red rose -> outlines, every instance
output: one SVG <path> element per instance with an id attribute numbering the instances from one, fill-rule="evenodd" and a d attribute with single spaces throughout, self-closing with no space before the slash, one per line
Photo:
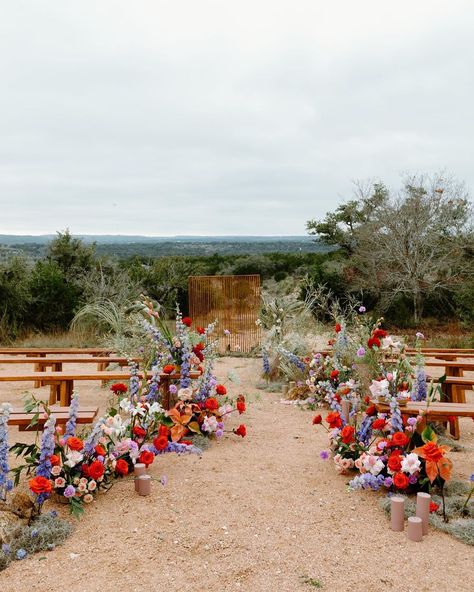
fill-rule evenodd
<path id="1" fill-rule="evenodd" d="M 47 494 L 51 493 L 52 489 L 52 485 L 51 481 L 44 477 L 40 476 L 37 476 L 29 480 L 29 487 L 32 492 L 37 495 L 42 494 Z"/>
<path id="2" fill-rule="evenodd" d="M 322 416 L 319 414 L 313 418 L 312 423 L 313 425 L 317 425 L 322 423 Z"/>
<path id="3" fill-rule="evenodd" d="M 168 446 L 168 437 L 164 435 L 160 435 L 153 439 L 153 445 L 158 451 L 165 450 Z"/>
<path id="4" fill-rule="evenodd" d="M 81 451 L 84 447 L 83 441 L 80 439 L 72 436 L 67 439 L 67 444 L 70 449 L 74 451 Z"/>
<path id="5" fill-rule="evenodd" d="M 89 467 L 87 464 L 83 464 L 81 467 L 81 472 L 84 477 L 89 477 Z"/>
<path id="6" fill-rule="evenodd" d="M 89 465 L 88 470 L 88 474 L 92 479 L 96 480 L 103 476 L 105 469 L 103 464 L 99 461 L 94 461 Z"/>
<path id="7" fill-rule="evenodd" d="M 227 391 L 225 386 L 221 384 L 218 384 L 216 387 L 216 393 L 219 395 L 223 395 L 227 394 Z"/>
<path id="8" fill-rule="evenodd" d="M 164 425 L 160 425 L 158 429 L 158 435 L 161 436 L 168 436 L 169 432 L 169 428 L 168 427 Z"/>
<path id="9" fill-rule="evenodd" d="M 338 393 L 337 392 L 334 396 L 334 398 L 339 404 L 341 401 L 341 395 Z"/>
<path id="10" fill-rule="evenodd" d="M 205 333 L 205 328 L 201 327 L 197 327 L 196 329 L 197 331 L 200 335 L 204 335 Z"/>
<path id="11" fill-rule="evenodd" d="M 115 394 L 123 393 L 127 392 L 128 389 L 126 385 L 122 383 L 114 383 L 110 388 L 111 391 Z"/>
<path id="12" fill-rule="evenodd" d="M 129 470 L 129 466 L 127 462 L 123 459 L 118 459 L 115 466 L 115 472 L 120 475 L 124 476 L 128 474 Z"/>
<path id="13" fill-rule="evenodd" d="M 193 350 L 194 355 L 197 357 L 200 362 L 202 362 L 204 359 L 204 355 L 203 355 L 201 350 L 196 347 L 194 347 Z"/>
<path id="14" fill-rule="evenodd" d="M 104 447 L 100 445 L 96 445 L 95 448 L 95 453 L 100 456 L 105 456 L 106 452 L 105 448 Z"/>
<path id="15" fill-rule="evenodd" d="M 339 375 L 339 370 L 335 369 L 331 371 L 330 376 L 331 379 L 337 379 Z"/>
<path id="16" fill-rule="evenodd" d="M 154 454 L 151 452 L 147 450 L 143 450 L 139 456 L 138 461 L 146 465 L 146 467 L 153 463 L 154 459 Z"/>
<path id="17" fill-rule="evenodd" d="M 335 328 L 335 332 L 338 333 L 342 330 L 342 328 L 340 324 L 338 323 L 336 323 Z"/>
<path id="18" fill-rule="evenodd" d="M 182 323 L 188 327 L 190 327 L 192 324 L 192 319 L 188 317 L 184 317 L 183 319 L 182 317 Z"/>
<path id="19" fill-rule="evenodd" d="M 345 444 L 349 444 L 354 441 L 355 427 L 346 425 L 341 431 L 341 438 L 343 443 Z"/>
<path id="20" fill-rule="evenodd" d="M 401 470 L 401 457 L 399 453 L 392 453 L 389 458 L 387 462 L 388 467 L 392 472 L 396 473 Z"/>
<path id="21" fill-rule="evenodd" d="M 364 401 L 367 406 L 370 402 L 370 398 L 367 394 L 364 398 Z"/>
<path id="22" fill-rule="evenodd" d="M 380 419 L 376 419 L 372 424 L 372 429 L 377 430 L 381 430 L 385 427 L 386 423 L 387 422 L 383 419 L 379 418 Z"/>
<path id="23" fill-rule="evenodd" d="M 342 419 L 339 413 L 340 412 L 330 412 L 326 417 L 326 421 L 328 422 L 329 426 L 331 429 L 338 428 L 342 427 Z"/>
<path id="24" fill-rule="evenodd" d="M 55 454 L 51 455 L 50 460 L 52 466 L 59 466 L 60 464 L 60 457 L 57 455 L 53 455 Z"/>
<path id="25" fill-rule="evenodd" d="M 246 426 L 243 424 L 242 424 L 236 429 L 234 429 L 234 433 L 237 435 L 241 436 L 242 438 L 246 436 Z"/>
<path id="26" fill-rule="evenodd" d="M 367 344 L 370 349 L 372 349 L 375 347 L 379 348 L 381 347 L 381 343 L 379 338 L 375 337 L 371 337 L 370 339 L 369 337 Z"/>
<path id="27" fill-rule="evenodd" d="M 165 365 L 163 369 L 163 373 L 168 374 L 173 374 L 171 373 L 175 372 L 175 366 L 171 364 L 167 364 L 169 365 Z"/>
<path id="28" fill-rule="evenodd" d="M 372 337 L 379 339 L 381 339 L 387 337 L 388 334 L 387 331 L 386 331 L 379 328 L 377 329 L 375 329 L 372 334 Z"/>
<path id="29" fill-rule="evenodd" d="M 375 406 L 376 405 L 369 405 L 371 406 L 367 407 L 366 411 L 365 411 L 368 416 L 374 416 L 377 414 L 377 410 Z"/>
<path id="30" fill-rule="evenodd" d="M 215 398 L 211 397 L 205 401 L 205 408 L 211 411 L 214 411 L 218 409 L 219 408 L 219 404 L 217 400 Z"/>
<path id="31" fill-rule="evenodd" d="M 241 400 L 240 399 L 237 403 L 237 409 L 239 413 L 239 415 L 245 412 L 246 410 L 246 405 L 245 401 Z"/>
<path id="32" fill-rule="evenodd" d="M 403 432 L 396 432 L 392 435 L 391 444 L 393 446 L 404 447 L 408 444 L 410 440 L 408 436 Z"/>
<path id="33" fill-rule="evenodd" d="M 432 501 L 431 500 L 429 507 L 429 511 L 430 513 L 434 513 L 439 509 L 439 505 Z"/>
<path id="34" fill-rule="evenodd" d="M 402 490 L 406 489 L 409 485 L 409 480 L 407 476 L 403 473 L 401 472 L 397 472 L 393 477 L 393 485 L 398 489 Z"/>
<path id="35" fill-rule="evenodd" d="M 133 435 L 134 435 L 138 438 L 142 439 L 143 438 L 146 436 L 146 430 L 144 429 L 140 426 L 134 426 L 133 431 L 132 429 Z"/>

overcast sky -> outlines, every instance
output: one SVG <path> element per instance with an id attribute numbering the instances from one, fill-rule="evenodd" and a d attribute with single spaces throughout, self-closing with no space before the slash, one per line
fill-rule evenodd
<path id="1" fill-rule="evenodd" d="M 320 216 L 351 195 L 351 180 L 378 176 L 394 187 L 402 171 L 435 171 L 443 167 L 473 188 L 474 86 L 474 3 L 470 0 L 328 1 L 126 0 L 1 0 L 0 8 L 0 233 L 41 234 L 69 227 L 73 233 L 170 235 L 179 234 L 304 234 L 306 219 Z"/>

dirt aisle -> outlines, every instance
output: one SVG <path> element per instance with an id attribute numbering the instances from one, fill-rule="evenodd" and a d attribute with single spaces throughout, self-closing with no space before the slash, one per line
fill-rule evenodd
<path id="1" fill-rule="evenodd" d="M 320 582 L 324 591 L 362 590 L 366 592 L 392 590 L 399 592 L 465 591 L 474 589 L 474 550 L 438 532 L 433 532 L 420 544 L 408 542 L 402 533 L 392 533 L 383 514 L 377 507 L 378 495 L 346 492 L 344 478 L 336 476 L 331 462 L 319 460 L 319 451 L 325 447 L 325 432 L 310 425 L 312 413 L 279 404 L 279 395 L 262 393 L 256 398 L 255 380 L 259 369 L 258 361 L 228 358 L 217 363 L 221 377 L 231 367 L 242 377 L 241 390 L 254 399 L 242 421 L 247 424 L 248 436 L 243 440 L 232 435 L 213 445 L 201 458 L 167 455 L 155 461 L 151 473 L 158 478 L 166 474 L 169 483 L 164 487 L 156 481 L 151 498 L 134 496 L 131 483 L 120 483 L 91 506 L 67 544 L 52 552 L 15 563 L 0 575 L 0 589 L 13 592 L 34 591 L 114 591 L 220 592 L 237 590 L 255 592 L 312 590 L 317 588 L 303 579 L 308 577 Z M 89 404 L 101 397 L 99 387 L 92 386 L 84 390 L 84 403 Z M 229 421 L 228 428 L 238 425 L 239 417 Z"/>

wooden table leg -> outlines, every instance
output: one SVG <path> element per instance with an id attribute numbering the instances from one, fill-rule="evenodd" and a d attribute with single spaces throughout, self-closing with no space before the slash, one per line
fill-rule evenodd
<path id="1" fill-rule="evenodd" d="M 55 384 L 50 384 L 50 388 L 49 403 L 50 406 L 55 405 L 57 404 L 58 396 L 57 389 L 57 385 Z"/>
<path id="2" fill-rule="evenodd" d="M 449 429 L 450 433 L 453 438 L 453 439 L 458 440 L 460 439 L 460 432 L 459 421 L 458 417 L 455 417 L 454 420 L 449 422 Z"/>
<path id="3" fill-rule="evenodd" d="M 68 382 L 70 382 L 66 380 L 62 380 L 61 382 L 60 380 L 60 406 L 63 407 L 67 407 L 69 403 L 68 402 Z"/>
<path id="4" fill-rule="evenodd" d="M 162 405 L 165 410 L 169 410 L 170 406 L 170 393 L 169 391 L 170 381 L 169 377 L 163 377 L 159 380 L 161 380 L 160 389 L 162 396 Z"/>

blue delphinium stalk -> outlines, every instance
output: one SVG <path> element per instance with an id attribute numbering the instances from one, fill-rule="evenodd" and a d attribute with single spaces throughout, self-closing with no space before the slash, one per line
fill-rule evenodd
<path id="1" fill-rule="evenodd" d="M 365 489 L 370 489 L 376 491 L 380 489 L 384 483 L 384 476 L 380 474 L 376 476 L 369 473 L 365 473 L 356 476 L 350 481 L 348 486 L 350 490 Z"/>
<path id="2" fill-rule="evenodd" d="M 202 450 L 194 445 L 188 445 L 177 442 L 169 442 L 168 446 L 163 452 L 173 452 L 178 454 L 189 453 L 202 454 Z"/>
<path id="3" fill-rule="evenodd" d="M 178 307 L 176 318 L 176 336 L 180 344 L 180 348 L 175 352 L 179 354 L 180 362 L 180 388 L 188 388 L 191 384 L 190 372 L 191 368 L 190 362 L 191 360 L 192 349 L 189 342 L 189 337 L 187 327 L 183 324 L 181 312 Z"/>
<path id="4" fill-rule="evenodd" d="M 214 361 L 213 358 L 209 358 L 207 366 L 201 381 L 199 388 L 194 397 L 196 401 L 203 401 L 210 397 L 212 388 L 215 383 L 215 378 L 213 374 L 213 365 Z"/>
<path id="5" fill-rule="evenodd" d="M 412 394 L 412 399 L 418 401 L 422 401 L 426 400 L 427 394 L 427 386 L 426 375 L 423 366 L 419 365 L 418 364 L 416 372 L 416 376 L 414 392 Z"/>
<path id="6" fill-rule="evenodd" d="M 373 418 L 367 414 L 362 421 L 357 435 L 358 440 L 362 442 L 366 445 L 368 445 L 372 436 L 372 428 Z"/>
<path id="7" fill-rule="evenodd" d="M 9 404 L 0 405 L 0 500 L 5 500 L 7 492 L 11 490 L 13 486 L 12 482 L 8 477 L 9 472 L 8 455 L 9 450 L 8 443 L 8 420 L 11 408 Z"/>
<path id="8" fill-rule="evenodd" d="M 100 417 L 93 426 L 92 430 L 87 438 L 84 443 L 84 451 L 85 455 L 90 455 L 92 454 L 97 443 L 99 439 L 103 433 L 102 427 L 105 423 L 104 417 Z"/>
<path id="9" fill-rule="evenodd" d="M 156 373 L 153 375 L 149 385 L 148 386 L 148 391 L 145 398 L 147 402 L 152 403 L 158 400 L 160 394 L 159 390 L 160 374 L 160 369 L 157 369 Z"/>
<path id="10" fill-rule="evenodd" d="M 75 392 L 73 395 L 69 409 L 69 418 L 65 428 L 65 437 L 71 436 L 75 436 L 76 430 L 77 417 L 79 408 L 79 395 Z"/>
<path id="11" fill-rule="evenodd" d="M 51 472 L 52 466 L 51 461 L 51 457 L 54 453 L 55 443 L 55 434 L 56 420 L 54 416 L 50 415 L 45 423 L 41 441 L 39 462 L 35 472 L 37 476 L 41 476 L 48 479 L 51 477 Z M 46 493 L 42 493 L 37 495 L 37 502 L 40 507 L 49 496 L 50 494 Z"/>
<path id="12" fill-rule="evenodd" d="M 396 396 L 392 396 L 390 401 L 390 405 L 391 415 L 390 420 L 391 430 L 390 430 L 392 434 L 396 432 L 403 431 L 403 426 L 402 417 L 399 405 Z"/>
<path id="13" fill-rule="evenodd" d="M 304 372 L 306 368 L 306 364 L 297 356 L 291 352 L 280 346 L 279 350 L 280 352 L 286 359 L 300 370 Z"/>
<path id="14" fill-rule="evenodd" d="M 139 392 L 140 380 L 138 374 L 138 363 L 130 363 L 130 371 L 129 390 L 130 400 L 135 403 Z"/>

